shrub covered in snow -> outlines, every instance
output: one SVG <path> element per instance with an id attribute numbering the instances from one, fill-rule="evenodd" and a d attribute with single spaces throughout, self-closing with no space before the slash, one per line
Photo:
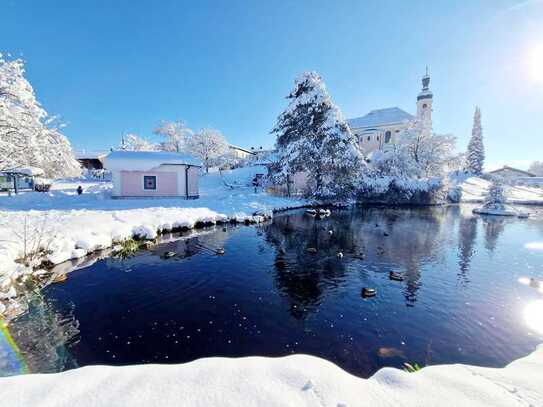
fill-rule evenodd
<path id="1" fill-rule="evenodd" d="M 446 199 L 445 187 L 441 177 L 441 170 L 434 176 L 427 176 L 428 170 L 432 165 L 438 167 L 439 158 L 421 159 L 427 153 L 423 153 L 423 144 L 432 143 L 428 140 L 424 141 L 413 132 L 410 141 L 404 141 L 385 150 L 376 151 L 372 154 L 368 168 L 360 177 L 357 186 L 357 200 L 361 202 L 375 202 L 393 204 L 414 204 L 419 205 L 444 203 Z M 414 151 L 419 151 L 421 161 L 417 161 Z M 420 150 L 414 147 L 419 144 Z"/>
<path id="2" fill-rule="evenodd" d="M 505 196 L 503 183 L 500 178 L 495 178 L 492 183 L 486 194 L 484 199 L 483 208 L 489 210 L 504 210 L 507 200 Z"/>
<path id="3" fill-rule="evenodd" d="M 403 204 L 422 205 L 445 204 L 447 195 L 441 179 L 436 177 L 435 178 L 413 179 L 389 176 L 376 177 L 366 176 L 361 181 L 359 185 L 356 197 L 358 202 L 365 203 Z"/>

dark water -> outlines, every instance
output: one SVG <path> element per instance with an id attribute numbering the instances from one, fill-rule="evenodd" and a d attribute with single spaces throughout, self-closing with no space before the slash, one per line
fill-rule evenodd
<path id="1" fill-rule="evenodd" d="M 217 228 L 170 242 L 126 260 L 111 258 L 99 261 L 90 267 L 70 273 L 66 282 L 51 285 L 34 301 L 30 312 L 13 323 L 10 329 L 31 371 L 52 371 L 92 364 L 180 363 L 211 356 L 235 357 L 253 355 L 280 356 L 302 352 L 328 359 L 352 373 L 367 377 L 383 366 L 401 367 L 404 361 L 422 364 L 465 363 L 499 367 L 527 354 L 543 341 L 543 326 L 526 317 L 526 307 L 543 297 L 540 291 L 518 281 L 528 276 L 543 279 L 543 251 L 526 248 L 525 243 L 543 241 L 543 221 L 537 217 L 528 220 L 473 217 L 468 209 L 453 208 L 397 209 L 364 208 L 334 212 L 331 217 L 319 221 L 299 211 L 278 216 L 265 226 Z M 361 298 L 361 287 L 372 287 L 378 291 L 375 298 Z M 404 274 L 403 282 L 389 280 L 390 271 Z M 160 257 L 165 251 L 175 251 L 179 255 L 167 260 Z M 218 247 L 226 248 L 222 257 L 211 252 Z M 307 247 L 317 248 L 317 253 L 308 253 Z"/>

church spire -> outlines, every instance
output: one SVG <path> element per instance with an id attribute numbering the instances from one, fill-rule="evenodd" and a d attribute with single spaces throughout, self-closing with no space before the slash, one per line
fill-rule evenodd
<path id="1" fill-rule="evenodd" d="M 428 92 L 429 90 L 430 77 L 428 71 L 428 66 L 426 66 L 426 70 L 425 74 L 422 78 L 422 91 L 424 92 Z"/>
<path id="2" fill-rule="evenodd" d="M 417 100 L 427 99 L 431 99 L 433 97 L 432 92 L 431 92 L 429 87 L 430 81 L 430 76 L 428 70 L 428 66 L 426 66 L 426 70 L 425 74 L 422 78 L 422 89 L 417 98 Z"/>
<path id="3" fill-rule="evenodd" d="M 426 66 L 425 74 L 422 78 L 422 88 L 421 92 L 417 95 L 417 121 L 424 123 L 430 128 L 432 124 L 432 116 L 433 94 L 429 87 L 430 83 L 430 76 L 428 71 L 428 67 Z"/>

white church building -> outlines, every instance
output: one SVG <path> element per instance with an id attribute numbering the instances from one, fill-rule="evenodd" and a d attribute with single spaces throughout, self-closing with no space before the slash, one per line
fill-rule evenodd
<path id="1" fill-rule="evenodd" d="M 383 149 L 388 145 L 396 143 L 404 130 L 411 126 L 417 121 L 422 122 L 424 117 L 426 123 L 431 127 L 433 95 L 429 88 L 430 78 L 427 69 L 425 74 L 422 79 L 422 89 L 417 98 L 417 112 L 415 116 L 397 107 L 392 107 L 373 110 L 364 116 L 347 120 L 347 122 L 353 134 L 357 136 L 362 151 L 366 154 L 368 154 L 376 150 Z"/>

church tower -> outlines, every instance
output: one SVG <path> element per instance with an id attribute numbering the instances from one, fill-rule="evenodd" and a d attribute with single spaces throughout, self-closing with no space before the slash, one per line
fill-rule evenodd
<path id="1" fill-rule="evenodd" d="M 430 128 L 432 127 L 432 111 L 433 95 L 429 88 L 430 81 L 430 77 L 428 73 L 428 67 L 426 67 L 426 72 L 422 79 L 422 88 L 421 92 L 417 95 L 417 120 L 419 123 L 423 123 Z"/>

